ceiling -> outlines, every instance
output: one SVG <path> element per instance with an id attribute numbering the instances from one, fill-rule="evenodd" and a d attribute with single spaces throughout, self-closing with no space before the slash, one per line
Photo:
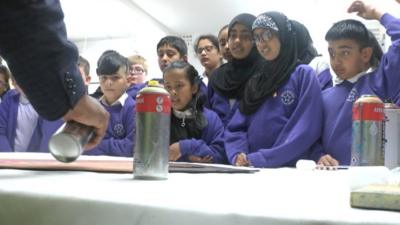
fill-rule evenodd
<path id="1" fill-rule="evenodd" d="M 121 36 L 128 35 L 133 32 L 139 32 L 134 28 L 139 26 L 142 29 L 146 29 L 145 24 L 141 23 L 140 18 L 147 17 L 157 22 L 167 33 L 183 35 L 188 34 L 217 33 L 222 26 L 228 23 L 235 15 L 245 12 L 257 15 L 265 11 L 273 10 L 282 11 L 291 18 L 299 20 L 306 24 L 316 23 L 319 18 L 330 19 L 334 21 L 347 16 L 345 12 L 352 0 L 234 0 L 200 0 L 196 1 L 192 0 L 61 0 L 66 19 L 67 26 L 70 36 L 77 38 L 82 36 L 87 37 L 92 37 Z M 385 6 L 398 14 L 400 11 L 400 6 L 394 7 L 395 0 L 369 0 L 376 3 L 381 7 Z"/>

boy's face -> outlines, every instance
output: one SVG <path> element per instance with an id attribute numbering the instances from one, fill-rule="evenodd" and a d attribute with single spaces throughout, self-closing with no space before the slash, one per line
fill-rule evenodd
<path id="1" fill-rule="evenodd" d="M 253 46 L 253 43 L 251 31 L 247 29 L 248 28 L 244 25 L 239 23 L 236 23 L 232 28 L 229 34 L 228 41 L 229 48 L 234 59 L 243 59 L 247 57 L 250 53 Z"/>
<path id="2" fill-rule="evenodd" d="M 351 78 L 363 71 L 367 70 L 369 66 L 369 61 L 371 57 L 372 51 L 370 47 L 361 48 L 359 44 L 356 43 L 356 41 L 349 39 L 338 39 L 340 40 L 328 41 L 328 50 L 330 57 L 330 63 L 332 68 L 338 77 L 343 80 Z"/>
<path id="3" fill-rule="evenodd" d="M 7 82 L 9 81 L 6 81 L 5 76 L 4 74 L 0 73 L 0 95 L 4 93 L 7 89 L 8 88 L 8 84 Z"/>
<path id="4" fill-rule="evenodd" d="M 125 67 L 120 67 L 116 74 L 108 75 L 101 75 L 99 76 L 100 84 L 101 89 L 104 94 L 105 99 L 108 104 L 112 104 L 113 103 L 120 98 L 127 88 L 127 72 Z"/>
<path id="5" fill-rule="evenodd" d="M 165 71 L 164 70 L 171 62 L 179 60 L 187 60 L 183 57 L 185 56 L 181 56 L 177 49 L 167 44 L 166 44 L 157 49 L 158 61 L 159 66 L 161 71 Z"/>
<path id="6" fill-rule="evenodd" d="M 164 74 L 164 86 L 171 96 L 172 109 L 181 111 L 185 109 L 192 99 L 193 94 L 197 93 L 197 85 L 191 85 L 190 81 L 187 78 L 184 69 L 174 69 L 170 70 Z"/>
<path id="7" fill-rule="evenodd" d="M 91 77 L 87 74 L 85 74 L 84 69 L 84 68 L 80 66 L 78 67 L 82 78 L 85 86 L 88 87 L 90 84 Z"/>
<path id="8" fill-rule="evenodd" d="M 134 85 L 144 83 L 146 78 L 146 73 L 144 68 L 143 65 L 139 64 L 132 64 L 129 69 L 129 73 L 127 78 L 129 86 L 130 85 Z"/>

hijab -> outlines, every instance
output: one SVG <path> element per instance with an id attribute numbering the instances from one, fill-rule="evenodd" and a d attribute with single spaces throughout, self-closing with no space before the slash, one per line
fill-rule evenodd
<path id="1" fill-rule="evenodd" d="M 244 93 L 243 99 L 240 103 L 239 108 L 242 113 L 249 115 L 257 111 L 260 105 L 264 103 L 266 98 L 274 94 L 280 86 L 286 82 L 298 64 L 307 64 L 317 55 L 315 48 L 313 48 L 311 38 L 305 26 L 296 21 L 291 21 L 283 14 L 279 12 L 267 12 L 258 16 L 254 22 L 252 28 L 253 31 L 257 28 L 269 29 L 277 33 L 281 45 L 279 54 L 276 59 L 264 62 L 261 73 L 251 77 L 247 83 Z"/>
<path id="2" fill-rule="evenodd" d="M 258 72 L 261 66 L 262 58 L 258 53 L 255 43 L 253 46 L 248 56 L 243 59 L 236 59 L 233 57 L 231 62 L 229 62 L 221 66 L 213 72 L 213 75 L 211 75 L 210 84 L 215 91 L 222 96 L 229 98 L 241 99 L 243 96 L 245 85 L 249 78 Z M 228 27 L 228 37 L 234 25 L 238 23 L 244 25 L 251 33 L 251 28 L 254 21 L 256 17 L 250 14 L 244 13 L 237 16 L 233 18 Z"/>

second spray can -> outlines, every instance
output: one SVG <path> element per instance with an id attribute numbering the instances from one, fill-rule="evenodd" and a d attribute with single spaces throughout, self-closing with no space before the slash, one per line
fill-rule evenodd
<path id="1" fill-rule="evenodd" d="M 168 173 L 168 152 L 170 137 L 170 127 L 171 101 L 168 92 L 163 88 L 159 86 L 157 81 L 149 81 L 148 86 L 142 89 L 138 94 L 136 98 L 136 140 L 134 156 L 134 179 L 167 179 Z"/>
<path id="2" fill-rule="evenodd" d="M 363 95 L 353 104 L 352 117 L 353 122 L 352 127 L 352 138 L 351 161 L 352 166 L 384 166 L 384 121 L 385 117 L 384 112 L 384 104 L 378 97 L 370 95 Z"/>

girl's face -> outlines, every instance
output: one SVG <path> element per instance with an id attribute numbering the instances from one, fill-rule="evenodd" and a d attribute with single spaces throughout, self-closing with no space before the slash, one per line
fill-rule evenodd
<path id="1" fill-rule="evenodd" d="M 211 71 L 218 67 L 220 65 L 221 59 L 221 55 L 216 46 L 214 46 L 212 42 L 210 40 L 206 39 L 202 39 L 198 42 L 197 51 L 197 55 L 199 58 L 201 63 L 206 69 Z"/>
<path id="2" fill-rule="evenodd" d="M 113 103 L 120 98 L 127 88 L 127 73 L 126 68 L 122 66 L 122 68 L 121 66 L 117 72 L 117 73 L 109 75 L 101 75 L 99 76 L 100 84 L 101 89 L 104 94 L 105 99 L 108 104 L 112 104 Z"/>
<path id="3" fill-rule="evenodd" d="M 247 57 L 250 53 L 253 46 L 253 43 L 251 31 L 245 26 L 239 23 L 236 23 L 232 28 L 229 37 L 228 42 L 229 48 L 234 59 L 243 59 Z"/>
<path id="4" fill-rule="evenodd" d="M 184 69 L 173 69 L 164 73 L 164 86 L 171 96 L 172 109 L 181 111 L 185 110 L 192 99 L 194 94 L 197 93 L 198 88 L 197 85 L 192 85 L 187 77 L 186 73 Z"/>
<path id="5" fill-rule="evenodd" d="M 218 37 L 219 43 L 220 52 L 225 60 L 229 61 L 227 62 L 231 61 L 232 57 L 229 47 L 228 42 L 228 27 L 227 27 L 221 31 Z"/>
<path id="6" fill-rule="evenodd" d="M 281 45 L 279 38 L 277 33 L 269 29 L 260 28 L 256 28 L 253 32 L 254 40 L 255 38 L 257 48 L 261 56 L 268 61 L 271 61 L 275 59 L 279 56 Z"/>

